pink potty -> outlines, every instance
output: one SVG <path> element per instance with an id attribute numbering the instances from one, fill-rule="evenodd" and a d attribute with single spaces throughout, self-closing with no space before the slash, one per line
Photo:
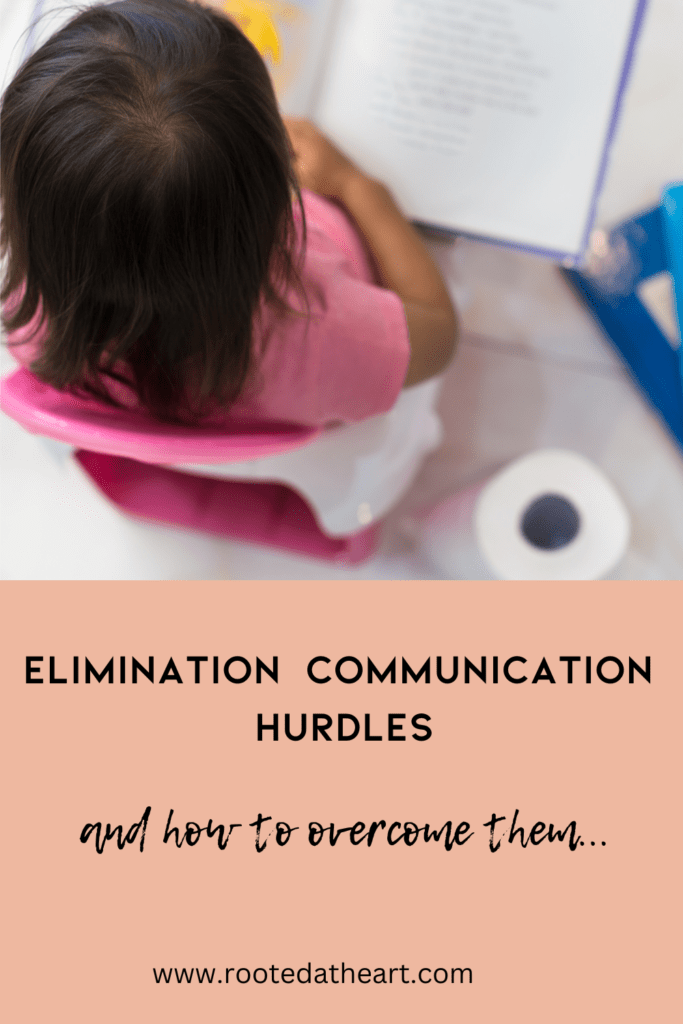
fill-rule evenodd
<path id="1" fill-rule="evenodd" d="M 255 482 L 196 475 L 169 468 L 175 464 L 210 464 L 243 463 L 291 451 L 307 445 L 320 435 L 320 429 L 281 423 L 247 423 L 235 421 L 229 434 L 212 428 L 185 427 L 160 423 L 143 413 L 106 406 L 95 399 L 75 397 L 44 384 L 23 367 L 1 382 L 0 404 L 5 412 L 29 431 L 76 446 L 75 457 L 102 493 L 124 512 L 138 518 L 265 545 L 344 564 L 358 564 L 374 552 L 379 531 L 376 525 L 344 537 L 330 537 L 320 527 L 309 505 L 299 493 L 281 482 Z"/>

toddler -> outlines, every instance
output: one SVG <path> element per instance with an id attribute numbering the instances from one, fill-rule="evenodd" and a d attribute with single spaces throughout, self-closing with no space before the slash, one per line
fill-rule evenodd
<path id="1" fill-rule="evenodd" d="M 8 88 L 2 104 L 2 250 L 6 259 L 4 319 L 13 353 L 42 380 L 59 389 L 97 396 L 104 403 L 143 408 L 159 420 L 192 423 L 243 417 L 320 426 L 358 421 L 391 409 L 401 390 L 441 372 L 451 358 L 456 332 L 455 312 L 437 267 L 383 185 L 369 178 L 305 120 L 282 121 L 265 64 L 241 31 L 221 12 L 186 0 L 122 0 L 85 9 L 27 59 Z"/>

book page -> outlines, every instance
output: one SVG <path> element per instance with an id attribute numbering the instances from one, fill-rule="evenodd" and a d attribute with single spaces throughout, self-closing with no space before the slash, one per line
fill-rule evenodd
<path id="1" fill-rule="evenodd" d="M 324 90 L 315 109 L 319 123 L 364 169 L 388 182 L 411 217 L 474 234 L 562 253 L 578 253 L 585 233 L 637 4 L 632 0 L 452 0 L 346 0 L 339 20 Z"/>

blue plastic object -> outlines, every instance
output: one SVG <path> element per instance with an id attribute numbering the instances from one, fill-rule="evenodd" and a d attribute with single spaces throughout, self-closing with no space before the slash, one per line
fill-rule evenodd
<path id="1" fill-rule="evenodd" d="M 563 269 L 564 275 L 586 304 L 599 324 L 626 362 L 636 382 L 666 423 L 678 444 L 683 448 L 683 346 L 676 351 L 638 296 L 637 285 L 664 270 L 672 274 L 679 327 L 679 336 L 683 336 L 683 183 L 672 185 L 665 190 L 661 205 L 617 227 L 605 239 L 603 245 L 586 270 Z"/>
<path id="2" fill-rule="evenodd" d="M 683 183 L 670 186 L 663 194 L 661 209 L 665 244 L 669 267 L 673 280 L 675 304 L 679 328 L 679 337 L 683 340 Z M 683 360 L 683 344 L 678 351 Z M 683 377 L 683 362 L 682 363 L 682 379 Z"/>

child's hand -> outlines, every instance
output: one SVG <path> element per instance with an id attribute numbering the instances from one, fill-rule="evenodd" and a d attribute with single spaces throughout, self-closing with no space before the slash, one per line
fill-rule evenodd
<path id="1" fill-rule="evenodd" d="M 325 197 L 342 200 L 349 182 L 354 176 L 360 173 L 356 166 L 308 120 L 295 118 L 285 118 L 284 122 L 288 132 L 294 155 L 294 169 L 300 186 Z"/>

